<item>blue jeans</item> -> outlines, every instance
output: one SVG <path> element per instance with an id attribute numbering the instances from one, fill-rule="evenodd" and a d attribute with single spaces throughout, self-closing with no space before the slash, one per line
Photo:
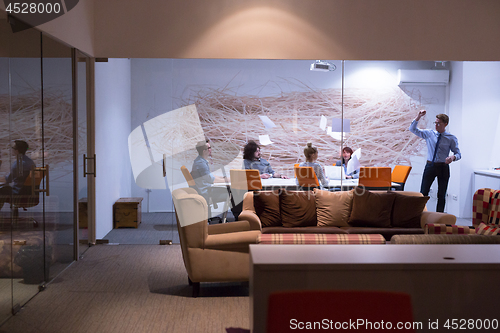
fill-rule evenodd
<path id="1" fill-rule="evenodd" d="M 449 165 L 445 163 L 432 163 L 428 161 L 425 167 L 422 179 L 421 187 L 420 191 L 424 196 L 428 196 L 429 191 L 432 184 L 435 178 L 437 177 L 438 187 L 436 212 L 444 212 L 446 194 L 447 190 L 448 183 L 450 175 Z"/>

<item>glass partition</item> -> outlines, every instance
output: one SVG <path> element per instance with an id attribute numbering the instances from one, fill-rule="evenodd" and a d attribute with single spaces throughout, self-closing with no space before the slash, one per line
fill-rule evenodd
<path id="1" fill-rule="evenodd" d="M 304 149 L 309 141 L 318 151 L 317 162 L 322 165 L 330 182 L 325 187 L 332 191 L 349 190 L 357 185 L 362 167 L 385 167 L 386 171 L 397 165 L 417 165 L 425 162 L 425 143 L 407 130 L 419 109 L 427 108 L 431 120 L 434 114 L 446 113 L 448 82 L 405 82 L 399 79 L 400 71 L 427 71 L 443 70 L 449 75 L 445 62 L 423 61 L 261 60 L 214 59 L 132 59 L 132 132 L 129 138 L 132 168 L 137 186 L 133 186 L 132 197 L 144 197 L 143 205 L 154 211 L 173 211 L 173 206 L 157 199 L 165 192 L 189 185 L 181 170 L 182 165 L 190 171 L 198 153 L 195 148 L 197 142 L 207 137 L 211 142 L 210 168 L 215 176 L 228 177 L 231 169 L 242 169 L 244 147 L 250 139 L 260 144 L 261 158 L 269 162 L 275 172 L 291 179 L 295 178 L 294 166 L 306 161 Z M 416 172 L 408 178 L 411 189 L 418 191 L 421 174 Z M 212 215 L 220 214 L 227 206 L 220 203 Z M 291 188 L 295 183 L 289 180 L 284 187 Z M 164 179 L 161 179 L 162 163 L 165 167 Z M 269 181 L 263 180 L 264 189 Z M 389 186 L 398 186 L 390 182 L 389 170 Z"/>
<path id="2" fill-rule="evenodd" d="M 7 18 L 2 15 L 0 23 L 0 111 L 2 120 L 0 127 L 0 261 L 0 323 L 18 310 L 74 259 L 73 222 L 73 122 L 71 49 L 33 29 L 13 33 Z"/>
<path id="3" fill-rule="evenodd" d="M 70 48 L 45 35 L 42 35 L 43 95 L 43 132 L 44 152 L 43 159 L 40 164 L 47 168 L 50 176 L 45 178 L 46 186 L 50 186 L 50 192 L 45 192 L 44 205 L 46 219 L 45 226 L 45 238 L 47 246 L 47 255 L 50 278 L 55 276 L 74 260 L 74 212 L 73 191 L 74 187 L 73 140 L 72 74 L 72 57 Z"/>

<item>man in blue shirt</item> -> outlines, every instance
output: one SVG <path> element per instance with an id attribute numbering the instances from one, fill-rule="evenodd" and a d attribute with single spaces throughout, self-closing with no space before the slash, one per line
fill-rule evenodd
<path id="1" fill-rule="evenodd" d="M 22 190 L 25 182 L 31 171 L 32 167 L 35 167 L 35 163 L 28 157 L 25 154 L 29 147 L 25 141 L 21 140 L 15 140 L 11 148 L 13 153 L 16 157 L 16 161 L 12 163 L 10 173 L 5 178 L 5 185 L 0 185 L 0 210 L 6 201 L 10 201 L 10 197 L 13 196 L 25 194 Z"/>
<path id="2" fill-rule="evenodd" d="M 416 135 L 426 140 L 428 153 L 427 154 L 427 162 L 423 174 L 420 192 L 426 197 L 434 180 L 437 176 L 438 186 L 437 203 L 436 212 L 444 212 L 446 192 L 450 175 L 449 164 L 454 161 L 458 161 L 461 157 L 460 151 L 458 147 L 458 141 L 456 137 L 445 130 L 450 118 L 444 114 L 437 114 L 435 123 L 435 130 L 417 128 L 418 121 L 426 114 L 426 110 L 421 110 L 411 124 L 409 130 Z M 450 150 L 454 155 L 449 155 Z"/>
<path id="3" fill-rule="evenodd" d="M 193 163 L 191 174 L 195 182 L 198 193 L 205 198 L 208 206 L 210 203 L 225 202 L 228 197 L 228 190 L 224 187 L 212 187 L 212 185 L 215 181 L 220 182 L 225 182 L 222 177 L 215 176 L 211 173 L 208 159 L 211 157 L 211 146 L 209 140 L 197 142 L 196 148 L 199 155 L 196 158 Z"/>
<path id="4" fill-rule="evenodd" d="M 277 178 L 288 179 L 288 177 L 284 175 L 279 174 L 274 171 L 268 161 L 261 157 L 260 147 L 255 141 L 251 140 L 244 146 L 243 159 L 243 169 L 255 169 L 259 170 L 260 175 L 262 179 Z"/>

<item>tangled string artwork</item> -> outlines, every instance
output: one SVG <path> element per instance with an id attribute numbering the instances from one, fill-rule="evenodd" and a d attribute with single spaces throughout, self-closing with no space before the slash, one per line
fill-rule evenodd
<path id="1" fill-rule="evenodd" d="M 204 89 L 194 92 L 187 103 L 195 103 L 199 114 L 201 124 L 206 136 L 213 141 L 213 155 L 219 162 L 237 168 L 241 168 L 241 153 L 240 160 L 234 160 L 235 150 L 240 151 L 249 139 L 259 142 L 259 135 L 268 135 L 273 143 L 262 147 L 263 157 L 270 161 L 274 169 L 293 176 L 293 164 L 304 160 L 303 149 L 307 142 L 312 142 L 319 150 L 318 162 L 328 165 L 340 158 L 341 136 L 333 137 L 320 127 L 321 116 L 326 116 L 330 125 L 333 118 L 350 119 L 350 132 L 344 133 L 343 145 L 362 150 L 361 165 L 366 166 L 387 166 L 397 164 L 410 165 L 411 156 L 420 154 L 423 142 L 408 131 L 409 125 L 422 105 L 407 95 L 400 88 L 368 89 L 350 88 L 344 90 L 343 103 L 340 89 L 329 89 L 317 90 L 306 87 L 300 91 L 283 92 L 278 96 L 261 97 L 257 96 L 239 96 L 228 89 Z M 275 123 L 276 127 L 266 129 L 259 116 L 267 116 Z M 425 126 L 425 122 L 421 122 L 420 126 Z"/>

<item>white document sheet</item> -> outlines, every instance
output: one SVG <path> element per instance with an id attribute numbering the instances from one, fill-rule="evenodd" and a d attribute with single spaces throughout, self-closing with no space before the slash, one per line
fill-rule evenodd
<path id="1" fill-rule="evenodd" d="M 269 135 L 259 135 L 259 141 L 261 145 L 268 145 L 274 143 L 270 140 Z"/>
<path id="2" fill-rule="evenodd" d="M 357 156 L 353 154 L 351 158 L 348 162 L 347 164 L 347 168 L 346 173 L 349 174 L 360 168 L 360 163 Z"/>
<path id="3" fill-rule="evenodd" d="M 326 117 L 322 115 L 321 118 L 319 127 L 324 131 L 326 130 L 327 123 L 327 119 Z"/>
<path id="4" fill-rule="evenodd" d="M 267 129 L 271 128 L 276 127 L 276 126 L 273 121 L 270 120 L 268 116 L 259 116 L 261 120 L 264 124 L 265 128 Z"/>

